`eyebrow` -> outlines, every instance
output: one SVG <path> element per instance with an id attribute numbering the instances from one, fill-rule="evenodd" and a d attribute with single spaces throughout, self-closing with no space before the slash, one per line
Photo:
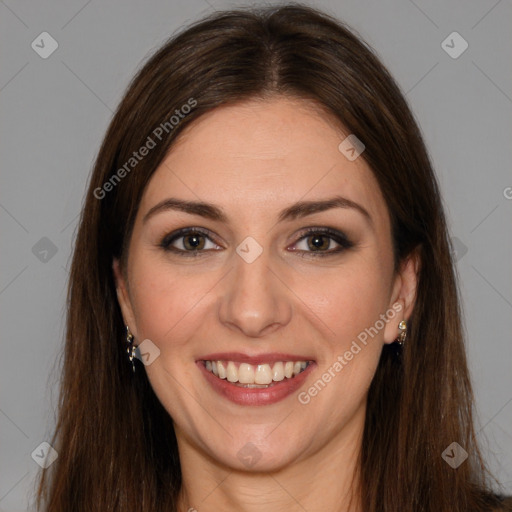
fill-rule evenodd
<path id="1" fill-rule="evenodd" d="M 294 220 L 303 217 L 335 208 L 349 208 L 357 211 L 364 216 L 368 223 L 373 227 L 373 219 L 367 210 L 359 204 L 347 198 L 340 196 L 335 196 L 331 198 L 323 200 L 301 201 L 294 204 L 281 211 L 278 218 L 278 222 Z M 212 203 L 196 201 L 188 201 L 175 198 L 167 198 L 154 206 L 146 213 L 143 219 L 143 223 L 147 222 L 149 218 L 160 212 L 175 210 L 221 222 L 228 223 L 228 218 L 222 209 Z"/>

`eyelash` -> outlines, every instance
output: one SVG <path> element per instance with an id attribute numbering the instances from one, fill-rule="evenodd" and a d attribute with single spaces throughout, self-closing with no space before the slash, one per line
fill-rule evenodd
<path id="1" fill-rule="evenodd" d="M 353 247 L 355 244 L 348 239 L 342 232 L 328 228 L 306 228 L 301 234 L 296 243 L 297 243 L 315 234 L 325 236 L 335 241 L 340 246 L 335 249 L 327 252 L 323 251 L 306 251 L 298 250 L 293 252 L 303 253 L 300 257 L 324 257 L 333 256 Z M 172 252 L 181 257 L 201 257 L 203 252 L 208 252 L 211 250 L 204 250 L 186 251 L 170 246 L 173 242 L 190 234 L 197 234 L 202 235 L 211 240 L 211 242 L 216 243 L 211 239 L 209 231 L 202 228 L 184 228 L 165 236 L 160 243 L 159 246 L 167 252 Z"/>

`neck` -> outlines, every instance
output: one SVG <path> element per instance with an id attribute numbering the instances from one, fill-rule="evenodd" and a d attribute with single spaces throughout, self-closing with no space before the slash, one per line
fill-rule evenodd
<path id="1" fill-rule="evenodd" d="M 361 448 L 365 411 L 363 407 L 346 426 L 317 451 L 306 458 L 291 463 L 275 471 L 262 473 L 236 470 L 218 463 L 190 445 L 178 442 L 180 446 L 180 458 L 182 469 L 182 486 L 179 499 L 178 512 L 216 512 L 220 510 L 228 512 L 260 512 L 263 507 L 270 512 L 284 512 L 312 510 L 326 510 L 338 512 L 362 512 L 359 491 L 358 493 L 359 479 L 358 460 Z"/>

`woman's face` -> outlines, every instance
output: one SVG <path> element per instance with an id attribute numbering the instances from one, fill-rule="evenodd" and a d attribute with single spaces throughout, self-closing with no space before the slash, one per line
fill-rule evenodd
<path id="1" fill-rule="evenodd" d="M 399 334 L 398 323 L 410 313 L 414 282 L 411 266 L 400 274 L 394 274 L 390 219 L 376 179 L 363 159 L 340 144 L 348 135 L 302 100 L 276 99 L 217 108 L 189 127 L 152 177 L 142 197 L 130 244 L 125 281 L 116 260 L 114 267 L 123 314 L 148 364 L 144 366 L 154 391 L 174 421 L 181 456 L 200 456 L 231 468 L 269 471 L 351 445 L 362 435 L 367 392 L 375 372 L 384 343 L 392 343 Z"/>

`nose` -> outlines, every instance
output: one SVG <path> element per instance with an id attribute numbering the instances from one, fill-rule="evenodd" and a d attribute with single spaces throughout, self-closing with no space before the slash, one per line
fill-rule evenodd
<path id="1" fill-rule="evenodd" d="M 292 305 L 289 295 L 289 290 L 278 277 L 277 272 L 271 268 L 271 262 L 267 250 L 263 250 L 262 254 L 254 261 L 249 263 L 237 254 L 233 255 L 234 268 L 226 277 L 223 283 L 222 297 L 219 312 L 220 321 L 229 328 L 240 332 L 249 337 L 259 338 L 275 331 L 289 323 L 292 313 Z"/>

